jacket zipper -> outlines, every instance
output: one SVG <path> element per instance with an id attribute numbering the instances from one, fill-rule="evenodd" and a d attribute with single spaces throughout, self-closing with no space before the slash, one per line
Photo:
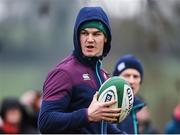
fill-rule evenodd
<path id="1" fill-rule="evenodd" d="M 107 122 L 103 121 L 103 120 L 101 121 L 101 133 L 102 135 L 107 134 Z M 100 61 L 97 61 L 97 63 L 96 63 L 96 74 L 100 85 L 101 86 L 103 82 L 102 81 L 100 76 L 100 73 L 98 68 L 98 62 L 100 62 Z M 102 66 L 100 65 L 100 66 Z M 101 63 L 100 63 L 101 64 Z"/>

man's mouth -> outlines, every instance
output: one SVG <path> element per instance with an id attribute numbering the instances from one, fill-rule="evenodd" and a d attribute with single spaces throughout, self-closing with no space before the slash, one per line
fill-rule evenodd
<path id="1" fill-rule="evenodd" d="M 91 49 L 95 47 L 92 45 L 87 45 L 86 48 Z"/>

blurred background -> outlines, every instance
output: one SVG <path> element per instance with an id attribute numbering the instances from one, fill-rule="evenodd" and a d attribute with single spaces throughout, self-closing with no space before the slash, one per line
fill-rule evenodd
<path id="1" fill-rule="evenodd" d="M 128 53 L 136 55 L 143 63 L 145 70 L 145 78 L 140 93 L 144 98 L 150 109 L 152 120 L 157 129 L 162 132 L 165 125 L 171 118 L 172 110 L 180 99 L 180 37 L 180 0 L 102 0 L 104 1 L 96 0 L 24 0 L 0 0 L 0 99 L 11 96 L 19 98 L 22 94 L 30 90 L 42 90 L 43 83 L 48 72 L 54 66 L 67 55 L 73 52 L 73 42 L 72 38 L 73 32 L 73 28 L 77 13 L 82 6 L 101 6 L 107 13 L 110 19 L 112 30 L 112 48 L 109 55 L 104 59 L 103 66 L 110 74 L 112 71 L 116 60 L 121 56 Z"/>

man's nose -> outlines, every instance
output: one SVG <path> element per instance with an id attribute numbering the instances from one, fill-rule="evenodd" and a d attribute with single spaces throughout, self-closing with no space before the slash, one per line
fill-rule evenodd
<path id="1" fill-rule="evenodd" d="M 89 42 L 93 42 L 94 40 L 93 36 L 94 35 L 90 34 L 89 33 L 87 41 Z"/>
<path id="2" fill-rule="evenodd" d="M 134 83 L 135 81 L 134 77 L 132 75 L 131 77 L 130 75 L 129 80 L 130 83 Z"/>

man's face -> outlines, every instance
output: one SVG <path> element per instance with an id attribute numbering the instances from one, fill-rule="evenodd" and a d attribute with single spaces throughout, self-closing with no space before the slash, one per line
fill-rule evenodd
<path id="1" fill-rule="evenodd" d="M 83 54 L 88 57 L 101 56 L 103 52 L 104 45 L 107 41 L 107 40 L 102 32 L 95 28 L 87 28 L 85 29 L 80 31 L 80 39 L 81 49 Z"/>
<path id="2" fill-rule="evenodd" d="M 130 83 L 131 86 L 134 93 L 135 94 L 139 91 L 141 78 L 140 73 L 135 69 L 130 68 L 125 70 L 118 76 L 120 76 Z"/>

